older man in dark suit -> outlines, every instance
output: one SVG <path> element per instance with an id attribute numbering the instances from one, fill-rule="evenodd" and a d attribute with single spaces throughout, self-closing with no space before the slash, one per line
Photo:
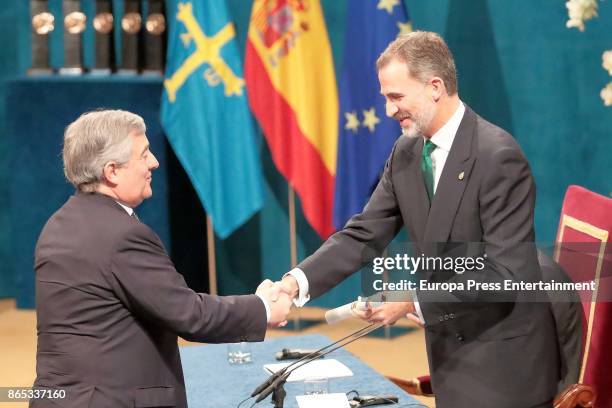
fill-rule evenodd
<path id="1" fill-rule="evenodd" d="M 318 297 L 379 255 L 404 225 L 414 245 L 416 257 L 482 257 L 484 268 L 457 272 L 422 268 L 419 278 L 430 283 L 457 283 L 502 284 L 505 280 L 533 282 L 541 279 L 534 243 L 535 236 L 533 224 L 535 187 L 529 166 L 520 148 L 511 135 L 480 117 L 460 100 L 453 56 L 442 38 L 435 33 L 415 32 L 397 37 L 376 61 L 382 96 L 386 98 L 387 115 L 399 121 L 405 135 L 396 142 L 378 185 L 362 213 L 353 217 L 342 230 L 331 236 L 318 250 L 285 276 L 281 285 L 302 305 L 310 296 Z M 559 375 L 559 354 L 552 315 L 547 304 L 530 302 L 530 294 L 471 289 L 452 293 L 444 290 L 417 290 L 415 298 L 400 302 L 389 302 L 372 310 L 366 317 L 371 321 L 393 324 L 400 317 L 416 311 L 424 321 L 427 350 L 433 387 L 436 391 L 436 407 L 457 408 L 551 407 Z"/>
<path id="2" fill-rule="evenodd" d="M 187 406 L 184 382 L 177 342 L 177 335 L 192 341 L 219 342 L 262 341 L 267 328 L 283 324 L 292 302 L 268 281 L 261 283 L 255 295 L 219 297 L 196 293 L 187 287 L 181 275 L 176 271 L 159 238 L 148 226 L 138 220 L 133 208 L 152 195 L 151 184 L 152 171 L 158 167 L 158 162 L 150 150 L 142 118 L 126 111 L 99 111 L 84 114 L 69 126 L 65 133 L 63 153 L 65 176 L 78 190 L 49 220 L 40 235 L 35 254 L 37 316 L 38 320 L 37 376 L 34 387 L 66 390 L 66 398 L 52 402 L 48 399 L 32 400 L 31 407 L 183 407 Z"/>

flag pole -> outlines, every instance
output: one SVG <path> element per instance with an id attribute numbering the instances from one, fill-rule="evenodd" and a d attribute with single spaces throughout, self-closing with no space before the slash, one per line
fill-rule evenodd
<path id="1" fill-rule="evenodd" d="M 291 270 L 297 266 L 297 249 L 296 226 L 295 198 L 295 191 L 288 182 L 288 198 L 289 220 L 290 249 Z M 300 330 L 300 322 L 299 309 L 296 309 L 293 316 L 294 330 Z"/>
<path id="2" fill-rule="evenodd" d="M 215 237 L 212 219 L 207 214 L 206 218 L 207 234 L 207 248 L 208 260 L 209 282 L 209 293 L 213 295 L 217 295 L 218 291 L 217 290 L 216 267 L 215 248 Z"/>
<path id="3" fill-rule="evenodd" d="M 290 244 L 290 251 L 291 269 L 295 268 L 297 265 L 297 251 L 296 228 L 295 201 L 295 191 L 289 184 L 288 191 L 289 220 Z"/>

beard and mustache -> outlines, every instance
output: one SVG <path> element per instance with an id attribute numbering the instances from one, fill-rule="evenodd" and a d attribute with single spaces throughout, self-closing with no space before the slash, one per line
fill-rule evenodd
<path id="1" fill-rule="evenodd" d="M 425 131 L 428 129 L 435 115 L 435 104 L 431 103 L 425 100 L 420 103 L 420 106 L 411 113 L 400 110 L 393 116 L 400 123 L 405 119 L 410 119 L 412 123 L 407 127 L 402 127 L 402 133 L 404 136 L 411 137 L 423 136 Z"/>

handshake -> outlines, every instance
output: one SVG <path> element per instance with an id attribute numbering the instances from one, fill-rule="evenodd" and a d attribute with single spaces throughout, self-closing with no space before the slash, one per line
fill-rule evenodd
<path id="1" fill-rule="evenodd" d="M 263 281 L 258 287 L 256 291 L 256 295 L 260 296 L 267 304 L 269 308 L 268 328 L 284 327 L 287 323 L 287 317 L 291 309 L 293 303 L 293 299 L 297 298 L 299 292 L 299 288 L 296 280 L 293 276 L 287 275 L 281 281 L 273 282 L 268 279 Z"/>
<path id="2" fill-rule="evenodd" d="M 287 318 L 294 300 L 298 297 L 299 291 L 299 287 L 296 279 L 291 275 L 285 275 L 281 281 L 273 282 L 270 280 L 263 281 L 257 288 L 256 294 L 266 301 L 270 313 L 268 323 L 269 328 L 284 327 L 287 323 Z M 353 311 L 353 316 L 371 323 L 380 323 L 386 325 L 392 325 L 400 318 L 405 317 L 422 327 L 423 323 L 415 313 L 415 306 L 412 300 L 397 299 L 392 301 L 384 302 L 380 305 L 375 307 L 368 306 L 366 310 Z"/>

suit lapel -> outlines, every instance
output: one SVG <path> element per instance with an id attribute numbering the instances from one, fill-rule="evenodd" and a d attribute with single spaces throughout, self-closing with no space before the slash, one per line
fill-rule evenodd
<path id="1" fill-rule="evenodd" d="M 421 152 L 423 147 L 423 137 L 419 137 L 402 152 L 408 165 L 405 172 L 401 172 L 406 178 L 405 180 L 399 179 L 398 184 L 402 186 L 406 186 L 406 188 L 401 190 L 407 195 L 405 200 L 400 198 L 399 203 L 405 202 L 408 206 L 403 213 L 410 214 L 411 220 L 410 224 L 413 226 L 416 236 L 412 238 L 415 241 L 421 241 L 424 235 L 429 209 L 429 201 L 423 179 L 420 163 Z"/>
<path id="2" fill-rule="evenodd" d="M 425 228 L 424 242 L 433 243 L 444 243 L 448 240 L 457 210 L 470 176 L 475 158 L 472 155 L 472 143 L 475 131 L 476 119 L 475 113 L 466 106 L 466 110 L 455 137 L 438 183 Z"/>

